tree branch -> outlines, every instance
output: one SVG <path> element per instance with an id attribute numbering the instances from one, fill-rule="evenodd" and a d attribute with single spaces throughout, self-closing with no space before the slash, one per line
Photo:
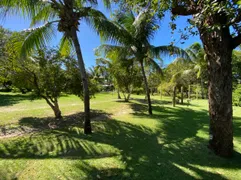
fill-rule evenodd
<path id="1" fill-rule="evenodd" d="M 235 23 L 239 23 L 241 20 L 241 10 L 239 10 L 238 13 L 235 18 L 232 19 L 228 24 L 228 26 L 235 24 Z"/>
<path id="2" fill-rule="evenodd" d="M 187 1 L 185 5 L 178 5 L 178 1 L 180 0 L 174 0 L 172 5 L 172 9 L 171 10 L 172 14 L 176 15 L 180 15 L 185 16 L 197 14 L 199 11 L 198 5 L 193 1 L 191 1 L 193 0 Z"/>
<path id="3" fill-rule="evenodd" d="M 197 14 L 199 12 L 197 8 L 190 7 L 180 6 L 175 6 L 177 7 L 173 7 L 171 11 L 172 13 L 172 14 L 176 15 L 180 15 L 185 16 Z"/>

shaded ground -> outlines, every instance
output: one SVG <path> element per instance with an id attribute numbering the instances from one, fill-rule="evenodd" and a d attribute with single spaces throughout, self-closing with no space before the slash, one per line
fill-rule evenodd
<path id="1" fill-rule="evenodd" d="M 0 126 L 0 139 L 7 138 L 9 138 L 32 133 L 41 132 L 50 129 L 59 129 L 70 128 L 75 126 L 82 127 L 84 119 L 84 114 L 82 113 L 76 113 L 78 114 L 74 114 L 67 116 L 63 116 L 63 119 L 60 120 L 53 117 L 40 118 L 34 117 L 25 117 L 21 119 L 20 119 L 18 124 L 9 124 Z M 110 114 L 105 113 L 101 111 L 93 110 L 91 113 L 91 117 L 92 121 L 104 120 L 108 118 L 109 118 Z"/>
<path id="2" fill-rule="evenodd" d="M 16 104 L 24 100 L 31 100 L 32 98 L 31 96 L 27 95 L 16 94 L 10 93 L 0 93 L 0 107 L 3 106 L 7 106 Z"/>
<path id="3" fill-rule="evenodd" d="M 234 121 L 235 133 L 235 156 L 231 159 L 223 159 L 216 156 L 207 149 L 208 129 L 208 119 L 207 112 L 202 104 L 195 104 L 189 107 L 183 106 L 173 108 L 169 105 L 154 104 L 154 116 L 147 115 L 146 109 L 146 105 L 141 102 L 135 100 L 128 104 L 129 108 L 127 113 L 121 113 L 111 116 L 103 111 L 97 112 L 98 116 L 93 123 L 94 133 L 89 136 L 84 135 L 81 127 L 82 123 L 71 123 L 72 119 L 79 118 L 78 114 L 66 116 L 68 122 L 57 129 L 47 130 L 41 132 L 26 136 L 4 140 L 0 144 L 0 179 L 139 179 L 149 180 L 162 179 L 239 179 L 241 176 L 241 154 L 240 156 L 241 145 L 237 142 L 241 140 L 241 121 L 240 116 L 236 116 Z M 21 118 L 19 124 L 30 127 L 38 128 L 47 123 L 45 118 Z M 127 104 L 116 103 L 116 109 L 122 110 Z"/>

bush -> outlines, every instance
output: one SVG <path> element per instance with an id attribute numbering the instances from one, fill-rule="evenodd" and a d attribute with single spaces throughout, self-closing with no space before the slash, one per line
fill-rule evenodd
<path id="1" fill-rule="evenodd" d="M 233 105 L 237 106 L 241 106 L 241 84 L 238 84 L 236 88 L 233 92 Z"/>

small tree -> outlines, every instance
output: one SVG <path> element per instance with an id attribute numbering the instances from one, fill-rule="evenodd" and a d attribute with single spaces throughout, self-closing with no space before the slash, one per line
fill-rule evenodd
<path id="1" fill-rule="evenodd" d="M 105 68 L 110 74 L 113 78 L 113 81 L 118 90 L 123 93 L 124 99 L 127 103 L 129 100 L 134 87 L 138 87 L 141 83 L 140 84 L 141 75 L 139 72 L 139 68 L 133 59 L 122 59 L 114 58 L 113 55 L 111 60 L 110 60 L 102 58 L 98 58 L 97 60 L 97 64 L 100 68 L 104 66 Z"/>
<path id="2" fill-rule="evenodd" d="M 10 80 L 10 73 L 9 69 L 2 67 L 6 67 L 8 65 L 7 61 L 8 57 L 8 55 L 6 51 L 8 42 L 10 38 L 11 34 L 11 32 L 7 30 L 0 26 L 0 86 L 2 85 L 7 91 L 11 91 L 11 86 L 12 82 Z"/>
<path id="3" fill-rule="evenodd" d="M 75 60 L 71 58 L 66 58 L 61 55 L 60 52 L 54 49 L 48 50 L 39 50 L 30 57 L 24 60 L 24 61 L 20 59 L 16 59 L 14 67 L 12 70 L 12 79 L 14 86 L 20 88 L 24 87 L 28 87 L 32 89 L 35 96 L 38 97 L 43 98 L 52 109 L 54 112 L 56 119 L 61 119 L 62 117 L 61 111 L 59 105 L 58 100 L 62 92 L 68 92 L 72 93 L 75 91 L 72 89 L 81 89 L 82 84 L 77 84 L 74 86 L 70 86 L 76 82 L 73 82 L 73 77 L 80 77 L 80 74 L 77 67 Z M 73 72 L 78 72 L 78 74 L 76 73 L 74 74 Z"/>

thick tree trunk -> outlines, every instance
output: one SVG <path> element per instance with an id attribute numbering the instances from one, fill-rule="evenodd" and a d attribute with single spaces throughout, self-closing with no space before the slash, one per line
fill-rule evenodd
<path id="1" fill-rule="evenodd" d="M 200 33 L 201 37 L 207 57 L 208 61 L 209 83 L 209 94 L 208 92 L 209 100 L 210 129 L 210 137 L 209 146 L 216 154 L 224 157 L 228 157 L 232 156 L 233 150 L 233 138 L 232 115 L 232 64 L 231 66 L 232 59 L 231 36 L 228 28 L 222 28 L 220 31 L 208 32 L 199 28 Z"/>
<path id="2" fill-rule="evenodd" d="M 173 89 L 173 98 L 172 103 L 173 101 L 173 107 L 175 107 L 176 103 L 176 86 L 174 86 Z"/>
<path id="3" fill-rule="evenodd" d="M 73 41 L 75 48 L 77 56 L 79 66 L 82 79 L 83 86 L 84 102 L 84 111 L 85 115 L 84 128 L 84 133 L 87 134 L 91 134 L 92 132 L 90 118 L 90 99 L 89 95 L 88 80 L 85 68 L 84 61 L 83 59 L 81 50 L 80 45 L 78 39 L 77 33 L 77 29 L 74 27 L 72 27 L 71 32 L 71 37 Z"/>
<path id="4" fill-rule="evenodd" d="M 141 68 L 144 82 L 145 86 L 146 95 L 148 103 L 148 111 L 151 116 L 152 114 L 152 108 L 150 95 L 150 91 L 147 80 L 145 73 L 143 62 L 141 60 L 140 65 L 141 63 Z"/>

